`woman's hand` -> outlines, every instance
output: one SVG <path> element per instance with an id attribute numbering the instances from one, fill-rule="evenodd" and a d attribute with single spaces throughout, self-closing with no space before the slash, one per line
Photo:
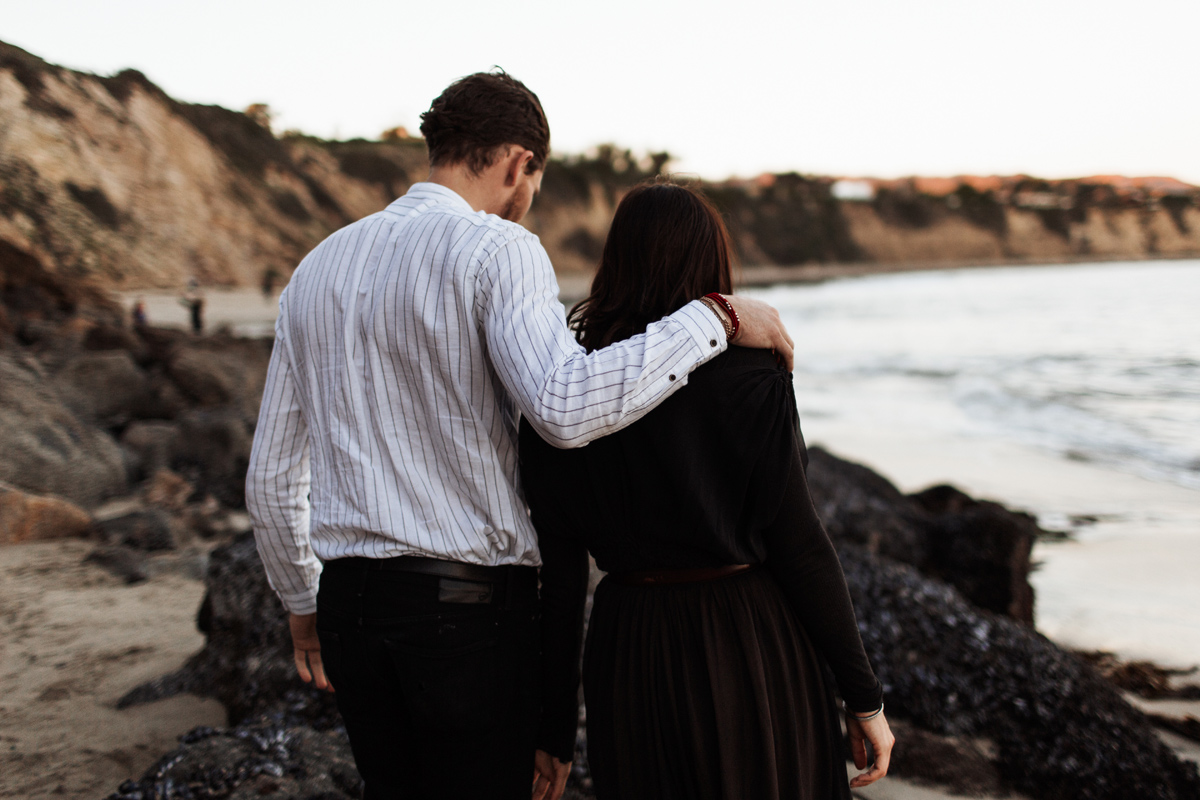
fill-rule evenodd
<path id="1" fill-rule="evenodd" d="M 866 745 L 869 741 L 874 757 L 870 770 L 854 777 L 850 782 L 851 788 L 861 788 L 878 780 L 886 775 L 895 738 L 883 713 L 867 720 L 861 720 L 848 710 L 846 717 L 846 723 L 851 743 L 852 756 L 856 767 L 861 770 L 868 766 L 868 754 Z"/>
<path id="2" fill-rule="evenodd" d="M 561 762 L 556 758 L 541 750 L 537 750 L 535 754 L 535 767 L 532 794 L 533 800 L 559 800 L 564 792 L 566 783 L 570 774 L 571 762 Z"/>

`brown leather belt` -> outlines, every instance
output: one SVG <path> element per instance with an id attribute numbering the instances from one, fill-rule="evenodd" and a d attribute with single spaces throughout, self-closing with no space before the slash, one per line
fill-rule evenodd
<path id="1" fill-rule="evenodd" d="M 673 570 L 657 570 L 610 573 L 608 577 L 618 583 L 631 586 L 648 586 L 671 585 L 709 581 L 729 576 L 750 570 L 755 565 L 737 564 L 713 568 L 700 568 Z"/>

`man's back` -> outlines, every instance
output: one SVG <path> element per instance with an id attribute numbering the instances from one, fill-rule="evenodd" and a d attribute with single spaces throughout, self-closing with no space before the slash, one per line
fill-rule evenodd
<path id="1" fill-rule="evenodd" d="M 332 235 L 303 261 L 282 299 L 278 334 L 286 347 L 300 405 L 311 431 L 313 545 L 321 560 L 355 555 L 377 557 L 416 554 L 492 565 L 508 563 L 538 564 L 535 540 L 514 481 L 516 409 L 498 379 L 487 352 L 477 302 L 481 264 L 505 243 L 533 237 L 517 225 L 474 211 L 453 192 L 434 184 L 420 184 L 386 209 Z"/>

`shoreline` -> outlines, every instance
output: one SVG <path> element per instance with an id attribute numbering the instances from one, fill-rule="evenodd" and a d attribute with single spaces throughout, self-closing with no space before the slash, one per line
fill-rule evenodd
<path id="1" fill-rule="evenodd" d="M 795 265 L 743 266 L 734 270 L 735 291 L 788 284 L 805 285 L 840 279 L 917 272 L 929 272 L 989 268 L 1056 266 L 1097 263 L 1128 263 L 1200 260 L 1200 251 L 1187 254 L 1129 256 L 1125 255 L 1069 255 L 999 259 L 892 262 L 832 262 Z M 149 286 L 142 288 L 115 287 L 110 292 L 127 311 L 138 298 L 155 302 L 151 314 L 169 309 L 170 325 L 186 326 L 186 313 L 180 305 L 178 316 L 174 312 L 183 287 Z M 570 271 L 556 272 L 561 301 L 569 307 L 587 295 L 593 276 L 592 272 Z M 203 287 L 207 297 L 250 296 L 264 298 L 260 288 L 252 286 L 214 286 Z M 238 324 L 245 315 L 240 313 L 237 319 L 211 318 L 208 326 L 213 329 L 223 323 Z M 262 300 L 263 306 L 273 308 L 278 296 L 277 292 L 270 301 Z M 211 307 L 205 310 L 210 317 L 214 312 Z"/>
<path id="2" fill-rule="evenodd" d="M 758 288 L 783 284 L 804 285 L 845 278 L 902 273 L 984 268 L 1058 266 L 1079 264 L 1124 263 L 1200 260 L 1200 251 L 1188 254 L 1148 255 L 1134 257 L 1127 255 L 1068 255 L 995 259 L 896 262 L 852 262 L 809 264 L 790 266 L 748 266 L 741 268 L 735 279 L 736 288 Z"/>

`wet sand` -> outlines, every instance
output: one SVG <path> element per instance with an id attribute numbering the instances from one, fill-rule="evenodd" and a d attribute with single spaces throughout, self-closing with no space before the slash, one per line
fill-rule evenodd
<path id="1" fill-rule="evenodd" d="M 119 711 L 114 703 L 133 686 L 177 668 L 204 643 L 194 623 L 204 586 L 198 579 L 166 569 L 140 585 L 128 586 L 96 565 L 82 563 L 94 545 L 76 540 L 0 546 L 0 735 L 0 798 L 102 798 L 127 779 L 139 776 L 161 756 L 176 746 L 176 737 L 198 725 L 224 725 L 226 716 L 220 703 L 187 695 Z"/>

